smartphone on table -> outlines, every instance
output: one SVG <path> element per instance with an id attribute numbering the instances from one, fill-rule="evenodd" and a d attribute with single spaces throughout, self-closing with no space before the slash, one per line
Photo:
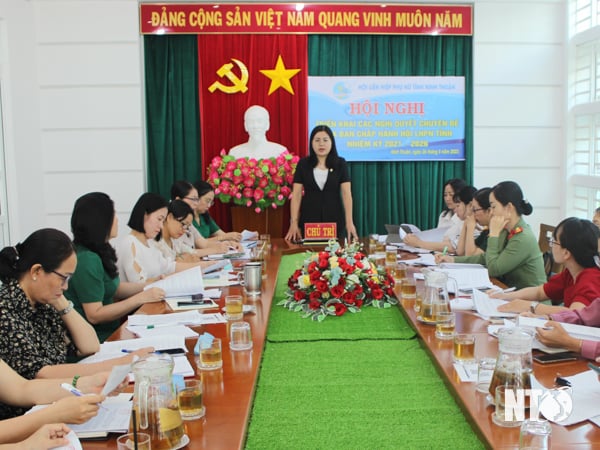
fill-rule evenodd
<path id="1" fill-rule="evenodd" d="M 535 355 L 533 358 L 533 360 L 541 364 L 548 364 L 569 361 L 573 361 L 578 359 L 579 355 L 574 352 L 558 352 L 560 353 Z"/>

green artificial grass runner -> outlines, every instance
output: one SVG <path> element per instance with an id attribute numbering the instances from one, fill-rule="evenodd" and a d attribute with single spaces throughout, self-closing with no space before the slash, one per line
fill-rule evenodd
<path id="1" fill-rule="evenodd" d="M 246 449 L 358 449 L 439 448 L 479 449 L 484 447 L 470 427 L 427 356 L 416 339 L 410 339 L 414 334 L 396 307 L 389 309 L 366 308 L 360 313 L 328 318 L 320 324 L 276 305 L 289 276 L 304 255 L 284 256 L 278 277 L 278 284 L 272 308 L 268 333 L 247 436 Z"/>
<path id="2" fill-rule="evenodd" d="M 276 304 L 282 299 L 287 288 L 287 280 L 295 270 L 300 267 L 306 258 L 306 254 L 302 253 L 282 257 L 270 315 L 267 342 L 278 342 L 328 340 L 392 339 L 411 339 L 415 337 L 415 332 L 405 321 L 398 307 L 394 306 L 387 308 L 363 307 L 360 312 L 354 314 L 349 312 L 340 317 L 327 317 L 324 321 L 319 323 L 308 318 L 302 318 L 302 313 L 291 311 Z"/>

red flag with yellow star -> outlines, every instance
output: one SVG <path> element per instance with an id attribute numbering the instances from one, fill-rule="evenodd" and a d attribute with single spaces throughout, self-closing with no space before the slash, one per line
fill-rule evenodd
<path id="1" fill-rule="evenodd" d="M 227 150 L 248 140 L 248 135 L 244 128 L 244 113 L 251 105 L 260 105 L 267 109 L 270 115 L 270 128 L 267 134 L 267 139 L 287 147 L 289 151 L 304 156 L 307 148 L 307 35 L 227 35 L 198 35 L 199 95 L 201 123 L 203 168 L 223 149 Z"/>
<path id="2" fill-rule="evenodd" d="M 308 137 L 307 122 L 307 76 L 307 35 L 259 35 L 223 34 L 219 35 L 199 34 L 198 39 L 198 72 L 202 154 L 202 177 L 206 177 L 206 168 L 212 159 L 223 149 L 227 151 L 234 146 L 248 141 L 248 135 L 244 128 L 244 113 L 251 105 L 261 105 L 270 112 L 270 128 L 266 135 L 268 140 L 285 146 L 290 152 L 303 156 L 307 154 Z M 211 214 L 221 226 L 226 227 L 229 218 L 223 209 L 217 207 Z"/>

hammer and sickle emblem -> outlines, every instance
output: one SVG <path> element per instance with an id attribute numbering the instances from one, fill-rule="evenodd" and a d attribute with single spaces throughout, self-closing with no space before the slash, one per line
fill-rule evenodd
<path id="1" fill-rule="evenodd" d="M 218 81 L 216 81 L 207 89 L 212 93 L 217 89 L 225 93 L 230 94 L 238 92 L 245 93 L 248 89 L 247 84 L 249 75 L 248 74 L 248 70 L 244 63 L 236 59 L 232 58 L 231 61 L 233 61 L 240 70 L 241 78 L 239 78 L 232 70 L 234 66 L 232 63 L 227 63 L 221 66 L 216 73 L 221 78 L 225 77 L 231 81 L 232 85 L 225 85 Z"/>

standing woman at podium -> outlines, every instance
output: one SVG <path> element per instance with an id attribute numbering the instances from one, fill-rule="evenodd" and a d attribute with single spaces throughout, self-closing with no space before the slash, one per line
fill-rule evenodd
<path id="1" fill-rule="evenodd" d="M 352 215 L 352 198 L 350 177 L 345 159 L 338 155 L 332 130 L 324 125 L 319 125 L 311 131 L 309 145 L 309 156 L 301 159 L 298 163 L 294 176 L 291 204 L 291 222 L 288 232 L 285 237 L 286 240 L 297 240 L 302 238 L 301 231 L 306 223 L 336 222 L 339 240 L 347 237 L 352 240 L 358 238 Z"/>

